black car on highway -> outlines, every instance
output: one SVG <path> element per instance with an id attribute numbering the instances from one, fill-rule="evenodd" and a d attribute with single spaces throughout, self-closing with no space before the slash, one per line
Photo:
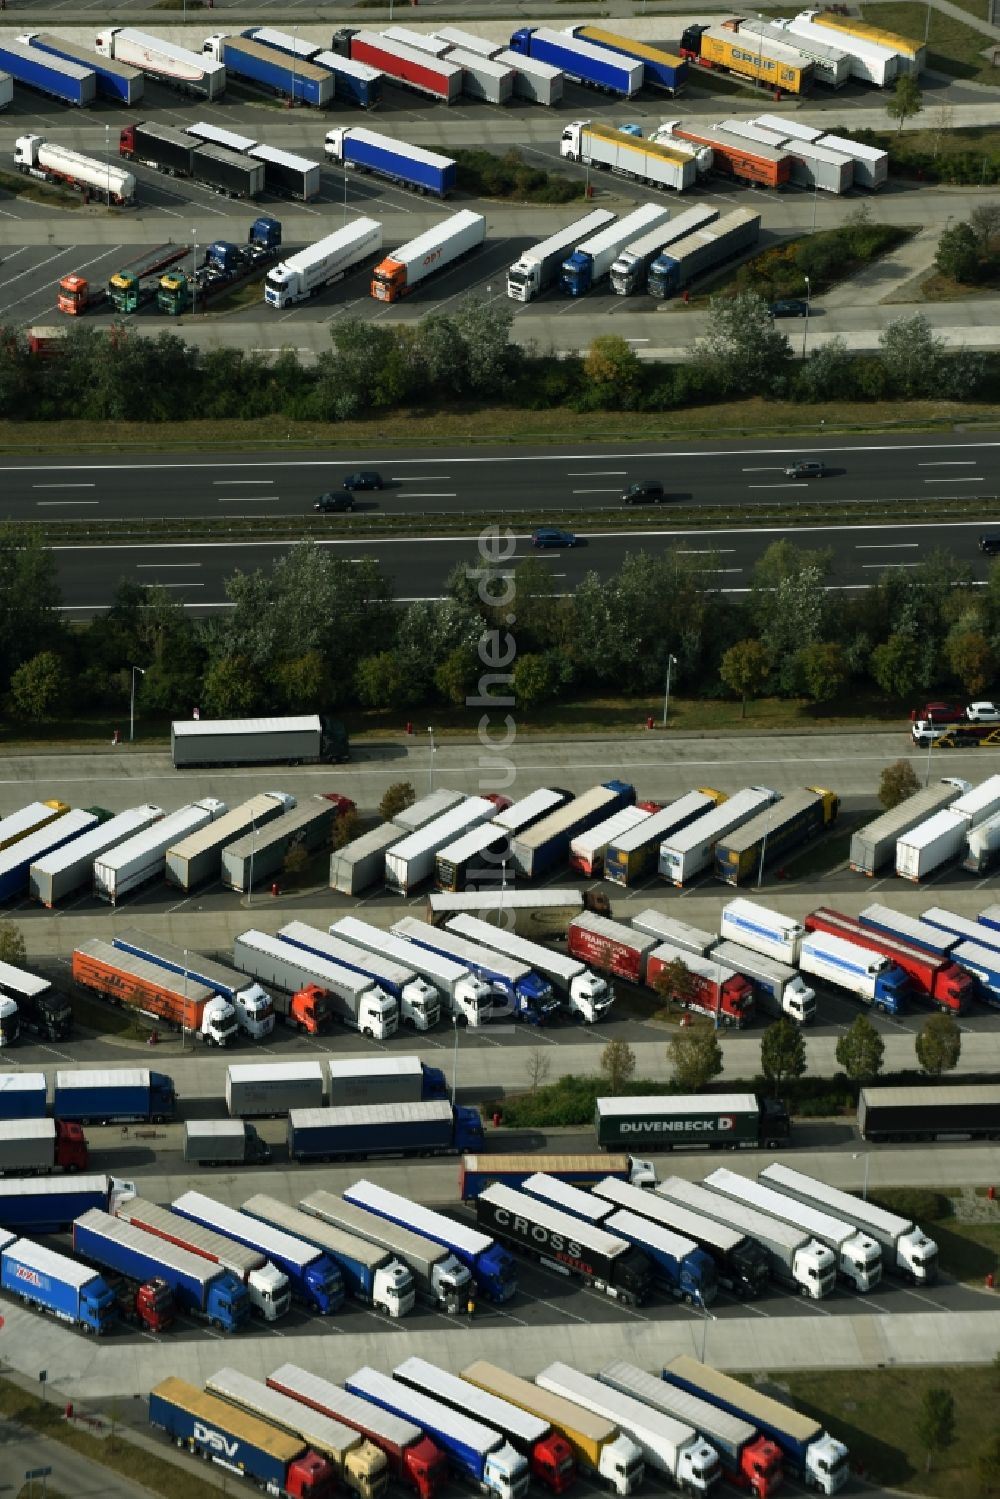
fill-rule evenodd
<path id="1" fill-rule="evenodd" d="M 377 471 L 357 471 L 348 475 L 342 482 L 342 487 L 347 490 L 355 491 L 360 490 L 381 490 L 384 486 L 383 479 Z"/>
<path id="2" fill-rule="evenodd" d="M 313 506 L 314 510 L 328 513 L 335 512 L 353 511 L 355 502 L 354 497 L 350 490 L 343 489 L 338 491 L 326 492 L 317 497 Z"/>
<path id="3" fill-rule="evenodd" d="M 779 299 L 769 305 L 768 312 L 772 318 L 793 317 L 804 317 L 808 315 L 808 303 L 800 299 Z"/>

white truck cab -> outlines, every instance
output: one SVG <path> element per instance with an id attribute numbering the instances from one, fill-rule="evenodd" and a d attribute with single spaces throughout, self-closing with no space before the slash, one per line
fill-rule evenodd
<path id="1" fill-rule="evenodd" d="M 289 1311 L 291 1296 L 288 1278 L 269 1261 L 264 1266 L 250 1272 L 246 1284 L 252 1308 L 267 1322 L 275 1321 Z"/>
<path id="2" fill-rule="evenodd" d="M 204 1006 L 197 1036 L 200 1041 L 220 1047 L 227 1046 L 236 1039 L 238 1032 L 237 1014 L 234 1006 L 221 996 L 217 995 Z"/>

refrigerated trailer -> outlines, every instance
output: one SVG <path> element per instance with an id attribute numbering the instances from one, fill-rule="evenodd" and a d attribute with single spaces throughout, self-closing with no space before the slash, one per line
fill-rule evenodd
<path id="1" fill-rule="evenodd" d="M 870 1141 L 924 1141 L 951 1138 L 1000 1140 L 1000 1084 L 962 1084 L 949 1086 L 866 1087 L 861 1090 L 858 1107 L 858 1127 L 863 1138 Z"/>
<path id="2" fill-rule="evenodd" d="M 375 267 L 370 287 L 371 296 L 378 301 L 391 303 L 412 293 L 431 275 L 445 269 L 483 244 L 486 236 L 486 218 L 469 210 L 461 210 L 407 242 L 389 255 Z"/>
<path id="3" fill-rule="evenodd" d="M 385 882 L 388 889 L 404 896 L 434 874 L 437 854 L 454 842 L 461 835 L 491 819 L 496 809 L 492 802 L 483 797 L 470 797 L 440 817 L 411 834 L 387 852 L 385 863 Z"/>
<path id="4" fill-rule="evenodd" d="M 305 715 L 296 717 L 280 717 L 174 721 L 171 725 L 171 755 L 175 768 L 256 764 L 283 762 L 293 765 L 318 762 L 327 759 L 327 741 L 319 715 Z"/>
<path id="5" fill-rule="evenodd" d="M 223 94 L 226 84 L 226 70 L 221 62 L 133 28 L 113 26 L 96 34 L 95 47 L 99 54 L 136 68 L 184 94 L 199 96 L 207 100 L 214 100 Z"/>
<path id="6" fill-rule="evenodd" d="M 717 845 L 738 828 L 751 821 L 761 809 L 780 802 L 781 794 L 762 786 L 751 786 L 738 791 L 715 809 L 696 819 L 684 828 L 669 835 L 661 844 L 659 854 L 659 872 L 662 878 L 677 886 L 682 886 L 713 864 Z"/>
<path id="7" fill-rule="evenodd" d="M 511 847 L 515 872 L 527 878 L 539 878 L 555 865 L 567 858 L 571 840 L 620 808 L 635 803 L 635 790 L 631 784 L 612 780 L 580 794 L 528 828 L 515 835 Z"/>
<path id="8" fill-rule="evenodd" d="M 256 828 L 224 847 L 221 856 L 221 879 L 224 887 L 245 893 L 279 871 L 290 848 L 297 846 L 309 853 L 322 846 L 329 837 L 338 815 L 337 807 L 323 796 L 311 796 L 267 823 L 259 833 Z"/>
<path id="9" fill-rule="evenodd" d="M 196 832 L 185 836 L 166 850 L 165 873 L 166 882 L 184 890 L 191 890 L 206 881 L 220 877 L 222 850 L 243 835 L 264 826 L 285 811 L 295 807 L 295 798 L 280 792 L 258 794 Z"/>
<path id="10" fill-rule="evenodd" d="M 723 793 L 707 788 L 702 788 L 690 792 L 672 802 L 635 829 L 615 840 L 606 851 L 604 876 L 606 880 L 625 887 L 638 883 L 656 862 L 661 843 L 673 833 L 678 832 L 725 801 Z"/>
<path id="11" fill-rule="evenodd" d="M 90 48 L 57 35 L 29 32 L 18 37 L 19 42 L 92 71 L 95 76 L 97 97 L 131 106 L 139 103 L 143 97 L 144 74 L 139 70 L 105 57 Z"/>
<path id="12" fill-rule="evenodd" d="M 507 296 L 517 301 L 528 302 L 545 290 L 554 282 L 566 254 L 587 238 L 614 221 L 616 215 L 608 210 L 597 209 L 568 227 L 557 232 L 523 252 L 517 261 L 510 266 L 507 273 Z"/>
<path id="13" fill-rule="evenodd" d="M 61 899 L 90 884 L 95 859 L 128 838 L 143 831 L 164 816 L 163 808 L 149 804 L 129 809 L 95 826 L 66 845 L 48 852 L 35 859 L 29 867 L 28 893 L 50 909 Z"/>
<path id="14" fill-rule="evenodd" d="M 190 804 L 156 821 L 131 837 L 100 854 L 93 862 L 93 894 L 114 905 L 129 893 L 164 875 L 167 850 L 182 838 L 207 826 L 229 811 L 225 803 L 212 798 Z"/>

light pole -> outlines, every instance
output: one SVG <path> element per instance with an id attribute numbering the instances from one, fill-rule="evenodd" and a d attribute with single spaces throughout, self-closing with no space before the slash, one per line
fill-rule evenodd
<path id="1" fill-rule="evenodd" d="M 923 42 L 926 47 L 928 41 L 931 18 L 931 0 L 927 0 L 926 11 L 925 30 Z"/>
<path id="2" fill-rule="evenodd" d="M 662 726 L 666 727 L 668 719 L 672 666 L 677 664 L 677 659 L 673 654 L 668 654 L 664 706 L 662 722 Z"/>
<path id="3" fill-rule="evenodd" d="M 110 127 L 106 122 L 105 127 L 105 153 L 106 175 L 106 200 L 109 207 L 111 202 L 110 177 Z"/>
<path id="4" fill-rule="evenodd" d="M 435 747 L 434 734 L 433 728 L 429 726 L 427 730 L 429 737 L 429 745 L 428 786 L 429 792 L 433 792 L 434 772 L 434 756 L 436 751 Z"/>
<path id="5" fill-rule="evenodd" d="M 811 284 L 809 276 L 804 277 L 807 292 L 806 303 L 806 311 L 804 323 L 802 349 L 802 355 L 803 361 L 805 360 L 811 301 Z"/>
<path id="6" fill-rule="evenodd" d="M 708 1324 L 716 1320 L 715 1316 L 709 1312 L 702 1301 L 701 1305 L 703 1316 L 702 1336 L 701 1341 L 700 1362 L 704 1364 L 705 1359 Z"/>
<path id="7" fill-rule="evenodd" d="M 256 823 L 252 820 L 251 829 L 251 849 L 249 871 L 248 898 L 248 906 L 252 904 L 253 886 L 253 875 L 256 835 Z"/>
<path id="8" fill-rule="evenodd" d="M 134 741 L 135 694 L 136 688 L 136 672 L 141 676 L 145 675 L 144 669 L 134 665 L 131 669 L 130 721 L 130 742 Z"/>
<path id="9" fill-rule="evenodd" d="M 870 1153 L 864 1153 L 863 1157 L 860 1153 L 853 1153 L 853 1160 L 864 1159 L 864 1165 L 863 1192 L 863 1200 L 867 1202 L 867 1197 L 869 1181 Z"/>
<path id="10" fill-rule="evenodd" d="M 767 839 L 769 834 L 770 825 L 773 809 L 773 802 L 768 805 L 768 815 L 765 827 L 764 836 L 762 840 L 757 882 L 757 888 L 760 889 L 762 884 L 766 852 Z"/>
<path id="11" fill-rule="evenodd" d="M 814 195 L 812 221 L 812 234 L 816 234 L 816 225 L 818 202 L 818 176 L 814 180 Z"/>
<path id="12" fill-rule="evenodd" d="M 459 1031 L 458 1018 L 457 1014 L 452 1013 L 452 1017 L 454 1041 L 453 1042 L 453 1065 L 452 1088 L 452 1104 L 453 1110 L 456 1106 L 457 1086 L 458 1037 Z"/>
<path id="13" fill-rule="evenodd" d="M 926 770 L 925 777 L 925 787 L 929 785 L 931 769 L 931 759 L 933 743 L 933 717 L 930 713 L 927 718 L 928 740 L 928 749 Z"/>
<path id="14" fill-rule="evenodd" d="M 192 228 L 192 240 L 193 244 L 192 257 L 191 310 L 193 314 L 196 310 L 197 278 L 197 264 L 198 246 L 196 238 L 197 230 Z"/>

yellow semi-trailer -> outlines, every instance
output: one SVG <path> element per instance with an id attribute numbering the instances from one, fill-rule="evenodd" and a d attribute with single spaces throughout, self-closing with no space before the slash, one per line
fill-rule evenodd
<path id="1" fill-rule="evenodd" d="M 926 60 L 926 45 L 901 34 L 868 24 L 855 17 L 843 15 L 828 10 L 802 12 L 802 19 L 811 20 L 816 25 L 845 36 L 874 44 L 897 54 L 900 59 L 900 72 L 918 74 L 923 70 Z"/>
<path id="2" fill-rule="evenodd" d="M 513 1404 L 545 1421 L 568 1442 L 580 1467 L 601 1477 L 617 1495 L 627 1495 L 639 1487 L 643 1481 L 645 1466 L 641 1450 L 611 1422 L 566 1399 L 484 1360 L 477 1360 L 461 1371 L 461 1377 L 469 1383 Z"/>

